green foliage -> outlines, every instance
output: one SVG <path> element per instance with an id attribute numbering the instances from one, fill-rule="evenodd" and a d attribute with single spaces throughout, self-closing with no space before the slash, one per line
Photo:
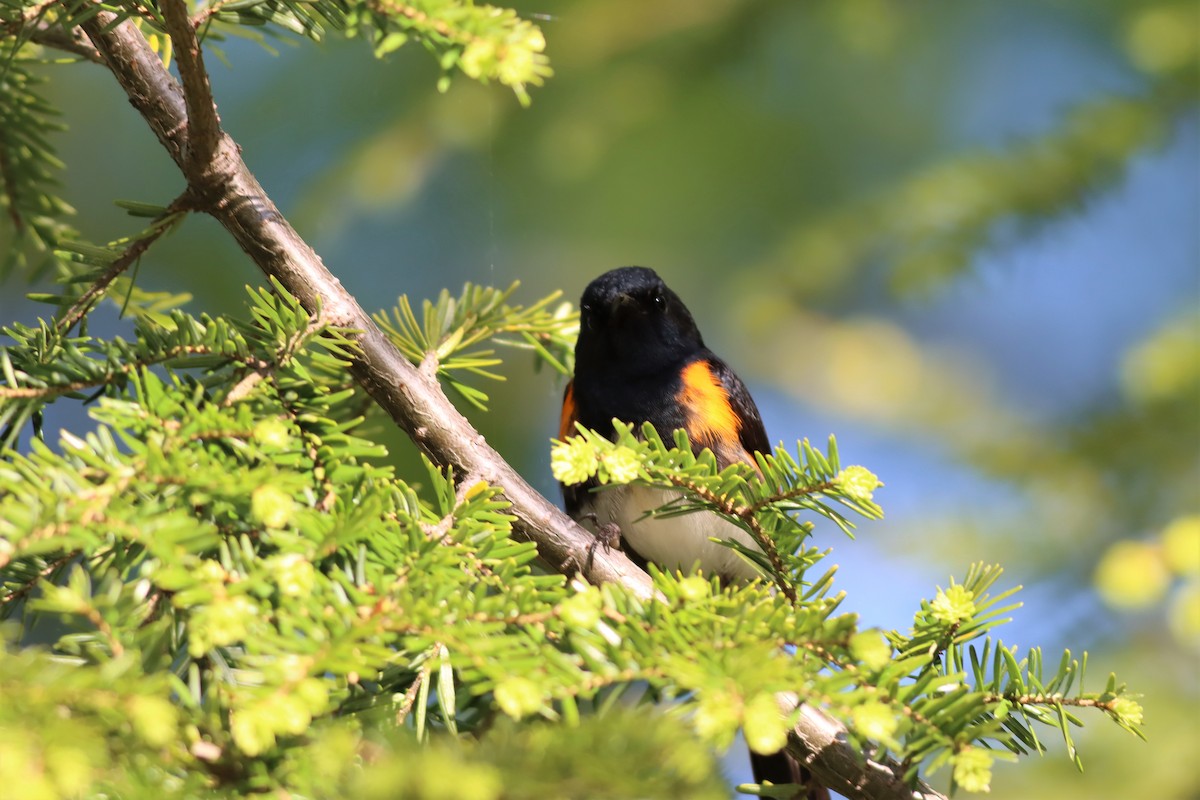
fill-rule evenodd
<path id="1" fill-rule="evenodd" d="M 14 40 L 0 38 L 0 209 L 3 219 L 0 223 L 10 235 L 0 240 L 6 244 L 6 252 L 0 260 L 0 279 L 15 270 L 41 272 L 45 268 L 50 251 L 73 233 L 64 220 L 74 211 L 58 194 L 57 172 L 63 167 L 50 142 L 50 136 L 63 129 L 55 110 L 47 104 L 38 90 L 44 79 L 37 77 L 30 68 L 38 61 L 29 50 Z M 12 9 L 0 5 L 0 26 L 7 22 Z"/>
<path id="2" fill-rule="evenodd" d="M 619 425 L 616 442 L 587 430 L 554 447 L 554 473 L 566 482 L 636 483 L 677 490 L 680 498 L 654 514 L 717 513 L 750 533 L 762 552 L 727 543 L 760 568 L 764 581 L 732 588 L 701 576 L 655 573 L 655 601 L 545 573 L 532 544 L 516 540 L 500 489 L 427 464 L 421 476 L 398 477 L 362 424 L 371 400 L 349 378 L 354 338 L 275 288 L 250 291 L 249 319 L 190 315 L 178 308 L 186 297 L 145 292 L 123 271 L 186 217 L 172 208 L 127 203 L 132 214 L 154 218 L 145 229 L 102 245 L 78 241 L 63 220 L 71 209 L 55 195 L 54 112 L 42 99 L 32 67 L 45 45 L 88 47 L 75 36 L 100 5 L 0 0 L 0 176 L 11 269 L 34 251 L 54 256 L 62 290 L 35 298 L 56 306 L 56 319 L 6 327 L 0 362 L 0 613 L 8 621 L 0 662 L 0 781 L 31 796 L 231 797 L 264 792 L 319 797 L 725 796 L 712 756 L 740 732 L 758 753 L 783 747 L 789 720 L 776 705 L 780 692 L 827 711 L 847 726 L 849 742 L 865 756 L 894 759 L 908 780 L 949 769 L 952 788 L 987 791 L 994 760 L 1043 750 L 1038 730 L 1054 729 L 1079 765 L 1071 730 L 1089 708 L 1140 736 L 1141 707 L 1114 676 L 1098 691 L 1084 689 L 1086 660 L 1066 652 L 1050 670 L 1036 647 L 1023 657 L 991 636 L 1015 608 L 1012 590 L 992 592 L 1001 570 L 977 565 L 919 606 L 910 631 L 864 630 L 828 570 L 812 573 L 828 555 L 808 543 L 821 518 L 850 534 L 853 515 L 877 519 L 876 477 L 863 466 L 843 466 L 833 438 L 824 452 L 805 441 L 718 472 L 711 453 L 694 454 L 687 439 Z M 1054 135 L 1015 148 L 1008 156 L 969 155 L 919 174 L 864 210 L 834 212 L 789 252 L 819 272 L 823 253 L 842 259 L 831 271 L 884 254 L 900 263 L 899 278 L 917 284 L 957 271 L 1004 219 L 1034 220 L 1076 203 L 1156 135 L 1177 94 L 1164 91 L 1154 104 L 1114 101 L 1085 110 Z M 431 50 L 444 71 L 510 86 L 521 102 L 549 74 L 541 31 L 509 10 L 457 1 L 221 0 L 191 9 L 206 45 L 259 29 L 320 39 L 332 31 L 366 38 L 380 57 L 413 40 Z M 492 342 L 523 348 L 567 374 L 578 317 L 554 295 L 525 307 L 508 302 L 513 292 L 469 285 L 455 298 L 445 291 L 417 314 L 407 298 L 377 319 L 403 353 L 479 408 L 488 400 L 473 380 L 499 378 Z M 1158 18 L 1138 21 L 1135 48 L 1170 89 L 1188 88 L 1190 49 L 1164 60 Z M 85 406 L 94 425 L 45 443 L 41 420 L 54 402 Z M 133 320 L 131 340 L 92 335 L 86 314 L 107 295 Z M 135 21 L 170 60 L 159 4 L 130 2 L 104 7 Z M 1131 380 L 1148 388 L 1164 372 L 1150 353 Z M 1181 400 L 1173 370 L 1163 391 L 1144 395 L 1147 403 Z"/>
<path id="3" fill-rule="evenodd" d="M 673 445 L 667 445 L 649 423 L 636 434 L 629 424 L 614 419 L 615 437 L 613 441 L 580 426 L 578 436 L 556 444 L 551 456 L 555 477 L 567 484 L 579 484 L 596 474 L 603 485 L 632 484 L 683 491 L 675 501 L 650 513 L 657 518 L 701 512 L 716 513 L 748 532 L 762 550 L 758 552 L 732 541 L 724 543 L 752 562 L 793 600 L 792 587 L 804 584 L 805 571 L 823 557 L 819 551 L 802 547 L 814 528 L 811 521 L 797 522 L 796 515 L 806 512 L 829 519 L 849 535 L 854 525 L 833 506 L 837 504 L 869 518 L 880 518 L 883 512 L 870 496 L 880 482 L 868 471 L 857 465 L 841 469 L 835 438 L 831 437 L 827 456 L 804 441 L 797 444 L 798 458 L 780 446 L 773 454 L 757 454 L 757 464 L 735 463 L 718 472 L 714 454 L 706 449 L 696 456 L 683 430 L 675 432 Z M 826 588 L 833 575 L 829 573 L 816 583 L 817 588 Z"/>
<path id="4" fill-rule="evenodd" d="M 437 58 L 444 74 L 438 87 L 447 88 L 454 69 L 484 83 L 494 80 L 512 89 L 522 105 L 530 105 L 529 86 L 539 86 L 553 73 L 543 52 L 546 43 L 539 28 L 508 9 L 455 0 L 425 0 L 409 3 L 390 0 L 235 0 L 193 4 L 193 19 L 206 43 L 214 44 L 229 35 L 251 36 L 269 47 L 258 28 L 321 40 L 329 30 L 369 39 L 376 55 L 382 58 L 410 41 L 420 42 Z M 0 242 L 10 239 L 0 266 L 0 279 L 15 270 L 39 274 L 54 264 L 55 248 L 70 248 L 76 232 L 64 222 L 75 211 L 58 194 L 58 173 L 64 166 L 57 156 L 50 135 L 63 129 L 56 111 L 38 90 L 43 81 L 31 68 L 46 61 L 44 46 L 85 46 L 80 26 L 102 9 L 91 2 L 50 3 L 27 0 L 0 0 L 0 213 Z M 157 4 L 131 1 L 104 7 L 122 19 L 134 19 L 169 64 L 172 46 Z M 75 247 L 75 254 L 89 255 Z"/>
<path id="5" fill-rule="evenodd" d="M 852 736 L 865 751 L 906 764 L 908 780 L 953 764 L 953 784 L 970 791 L 986 791 L 994 758 L 1043 750 L 1031 722 L 1051 727 L 1061 732 L 1072 758 L 1082 769 L 1069 729 L 1082 724 L 1067 708 L 1093 707 L 1106 711 L 1118 724 L 1140 736 L 1141 710 L 1112 676 L 1103 691 L 1084 691 L 1082 666 L 1065 651 L 1055 672 L 1046 675 L 1038 648 L 1018 663 L 1015 652 L 985 636 L 1020 604 L 1002 605 L 1017 589 L 990 596 L 987 592 L 1002 573 L 999 567 L 974 565 L 961 585 L 954 582 L 920 607 L 909 633 L 855 631 L 852 623 L 833 637 L 793 638 L 776 633 L 784 643 L 820 654 L 820 668 L 833 668 L 833 675 L 807 675 L 812 694 L 800 698 L 816 701 L 848 722 Z M 848 533 L 853 525 L 834 508 L 835 503 L 872 519 L 882 513 L 870 495 L 880 482 L 862 467 L 841 467 L 833 438 L 825 455 L 805 441 L 798 444 L 799 458 L 780 447 L 770 456 L 759 455 L 757 468 L 737 463 L 719 472 L 711 450 L 695 456 L 684 432 L 676 431 L 674 446 L 667 446 L 649 424 L 638 433 L 616 420 L 614 442 L 586 429 L 555 446 L 551 464 L 560 480 L 576 485 L 596 475 L 604 487 L 630 484 L 683 490 L 679 498 L 650 513 L 654 516 L 716 512 L 752 535 L 764 552 L 725 542 L 757 566 L 795 607 L 823 601 L 833 582 L 833 569 L 809 584 L 804 575 L 827 554 L 803 546 L 814 525 L 795 516 L 806 512 L 826 518 Z"/>
<path id="6" fill-rule="evenodd" d="M 18 798 L 78 797 L 104 791 L 130 798 L 150 797 L 170 787 L 180 795 L 198 793 L 206 783 L 201 773 L 168 776 L 146 767 L 168 758 L 178 758 L 187 750 L 180 733 L 184 716 L 171 698 L 172 676 L 163 670 L 148 675 L 139 659 L 128 655 L 108 662 L 105 669 L 80 668 L 78 662 L 34 648 L 17 648 L 10 639 L 15 629 L 7 626 L 0 652 L 0 693 L 6 699 L 0 705 L 0 777 Z"/>
<path id="7" fill-rule="evenodd" d="M 177 785 L 228 794 L 276 787 L 295 792 L 351 785 L 369 794 L 409 768 L 414 738 L 433 742 L 412 778 L 414 796 L 437 796 L 431 763 L 467 758 L 454 787 L 488 798 L 505 769 L 488 752 L 508 737 L 489 732 L 497 713 L 522 722 L 516 742 L 561 738 L 560 765 L 521 787 L 568 797 L 579 782 L 608 780 L 602 769 L 580 773 L 577 763 L 609 720 L 676 743 L 679 770 L 622 775 L 642 792 L 692 780 L 711 787 L 712 763 L 647 707 L 614 715 L 617 700 L 641 686 L 666 699 L 706 747 L 726 748 L 738 730 L 764 752 L 781 747 L 787 722 L 774 707 L 776 693 L 790 691 L 842 718 L 864 752 L 889 753 L 908 765 L 910 778 L 949 762 L 963 788 L 985 789 L 992 756 L 981 747 L 1037 748 L 1030 721 L 1066 730 L 1069 706 L 1094 705 L 1133 729 L 1137 708 L 1115 683 L 1099 694 L 1067 693 L 1077 667 L 1067 659 L 1047 678 L 1034 654 L 1025 665 L 983 637 L 1007 610 L 985 595 L 998 570 L 977 570 L 923 607 L 910 635 L 861 631 L 831 590 L 832 571 L 809 583 L 803 576 L 824 554 L 802 547 L 815 515 L 850 528 L 839 508 L 877 517 L 873 476 L 805 443 L 759 459 L 718 473 L 710 452 L 695 456 L 680 433 L 670 447 L 648 429 L 639 438 L 625 425 L 614 444 L 588 431 L 556 447 L 556 470 L 568 449 L 588 450 L 603 479 L 676 487 L 684 499 L 660 513 L 721 513 L 762 539 L 767 556 L 747 551 L 774 583 L 726 589 L 701 577 L 655 576 L 663 601 L 641 601 L 617 586 L 591 587 L 533 569 L 534 546 L 511 539 L 511 519 L 494 486 L 456 484 L 451 474 L 430 467 L 421 487 L 400 480 L 378 461 L 383 449 L 356 434 L 364 401 L 343 367 L 353 345 L 277 289 L 251 291 L 251 321 L 193 318 L 182 312 L 136 319 L 134 342 L 58 335 L 52 323 L 10 329 L 0 410 L 12 424 L 51 400 L 101 392 L 90 412 L 98 427 L 83 437 L 66 432 L 55 449 L 34 438 L 29 454 L 10 452 L 0 467 L 0 608 L 48 642 L 62 666 L 31 676 L 95 730 L 74 774 L 41 769 L 37 779 L 90 792 L 114 780 L 124 787 Z M 446 297 L 430 307 L 427 346 L 481 344 L 472 327 L 489 314 L 456 313 Z M 336 752 L 363 752 L 378 735 L 390 738 L 377 768 L 304 766 L 323 741 Z M 508 294 L 470 289 L 465 295 L 494 310 Z M 54 726 L 28 746 L 54 761 Z M 443 748 L 446 738 L 481 739 L 465 756 Z M 72 700 L 113 675 L 105 699 Z M 11 649 L 5 661 L 50 657 Z M 0 671 L 15 683 L 23 671 L 6 664 Z M 0 717 L 4 726 L 28 725 L 27 717 Z M 493 335 L 525 330 L 487 323 Z M 547 314 L 516 311 L 514 321 Z"/>
<path id="8" fill-rule="evenodd" d="M 617 708 L 601 717 L 584 717 L 568 738 L 553 724 L 519 725 L 502 720 L 479 738 L 454 742 L 438 737 L 425 747 L 403 733 L 369 735 L 350 719 L 317 721 L 280 754 L 275 766 L 294 792 L 312 797 L 407 798 L 418 800 L 607 796 L 681 796 L 716 799 L 728 796 L 711 751 L 687 733 L 686 726 L 673 716 Z M 242 796 L 221 784 L 228 779 L 216 747 L 203 740 L 192 740 L 183 714 L 171 700 L 171 676 L 164 672 L 146 675 L 133 657 L 111 662 L 103 669 L 81 668 L 36 648 L 15 648 L 8 641 L 0 656 L 0 689 L 7 701 L 0 706 L 0 773 L 9 787 L 20 787 L 14 797 L 41 798 L 89 796 L 104 792 L 125 798 L 183 797 L 196 798 Z M 629 752 L 656 752 L 654 763 L 630 764 Z"/>
<path id="9" fill-rule="evenodd" d="M 512 89 L 523 106 L 531 103 L 528 86 L 539 86 L 553 73 L 543 52 L 545 41 L 539 27 L 518 17 L 514 10 L 453 0 L 425 0 L 409 3 L 392 0 L 362 0 L 350 5 L 349 14 L 352 33 L 361 30 L 370 38 L 376 55 L 382 57 L 415 38 L 437 56 L 444 75 L 438 85 L 443 91 L 449 86 L 450 72 L 456 67 L 470 78 L 483 81 L 495 80 Z"/>
<path id="10" fill-rule="evenodd" d="M 578 330 L 578 315 L 568 303 L 560 303 L 551 310 L 551 304 L 562 295 L 557 292 L 529 306 L 512 306 L 507 301 L 519 284 L 515 283 L 506 290 L 467 284 L 457 299 L 443 289 L 436 302 L 424 301 L 420 322 L 407 298 L 402 296 L 389 315 L 381 312 L 374 315 L 375 320 L 399 349 L 415 364 L 426 363 L 436 369 L 438 376 L 470 403 L 481 410 L 486 409 L 487 394 L 452 375 L 457 370 L 492 380 L 504 380 L 503 376 L 489 370 L 503 362 L 489 349 L 481 349 L 476 346 L 487 341 L 532 351 L 562 375 L 573 372 L 574 340 Z"/>
<path id="11" fill-rule="evenodd" d="M 381 59 L 409 42 L 421 42 L 437 59 L 444 73 L 438 88 L 448 88 L 452 71 L 458 69 L 472 79 L 486 82 L 494 80 L 512 89 L 522 105 L 530 105 L 529 86 L 539 86 L 553 73 L 543 52 L 546 44 L 540 29 L 510 9 L 455 0 L 419 0 L 410 3 L 397 0 L 236 0 L 228 2 L 197 3 L 196 19 L 203 23 L 205 34 L 218 36 L 248 26 L 270 25 L 320 42 L 330 29 L 352 37 L 361 35 L 371 43 L 375 55 Z"/>

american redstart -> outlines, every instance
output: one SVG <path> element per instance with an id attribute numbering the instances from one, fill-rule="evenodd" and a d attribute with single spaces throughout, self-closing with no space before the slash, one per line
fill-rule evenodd
<path id="1" fill-rule="evenodd" d="M 603 434 L 614 435 L 613 418 L 639 427 L 649 422 L 668 441 L 676 429 L 684 429 L 697 453 L 708 447 L 721 469 L 740 460 L 755 465 L 754 452 L 770 453 L 770 446 L 761 416 L 746 386 L 726 363 L 707 348 L 689 309 L 652 269 L 626 266 L 606 272 L 591 282 L 582 295 L 574 377 L 565 388 L 559 434 L 560 440 L 576 433 L 576 423 Z M 761 549 L 745 531 L 715 514 L 702 512 L 664 517 L 646 516 L 679 496 L 675 491 L 632 486 L 610 487 L 598 492 L 594 477 L 590 483 L 563 487 L 566 510 L 572 517 L 604 538 L 618 534 L 623 548 L 635 561 L 654 564 L 665 570 L 702 571 L 707 575 L 717 575 L 725 583 L 743 583 L 761 576 L 757 569 L 734 550 L 713 541 L 733 539 L 750 548 Z M 828 798 L 828 792 L 812 784 L 796 762 L 783 752 L 769 756 L 750 754 L 756 782 L 809 783 L 808 798 Z"/>

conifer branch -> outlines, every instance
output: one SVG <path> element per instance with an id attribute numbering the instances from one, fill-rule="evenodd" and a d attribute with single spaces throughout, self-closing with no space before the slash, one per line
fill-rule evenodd
<path id="1" fill-rule="evenodd" d="M 0 32 L 7 34 L 25 38 L 36 44 L 70 53 L 97 64 L 105 64 L 102 56 L 88 41 L 80 29 L 76 28 L 64 29 L 56 24 L 47 22 L 34 16 L 23 15 L 21 19 L 0 25 Z"/>
<path id="2" fill-rule="evenodd" d="M 148 234 L 134 240 L 128 246 L 57 321 L 56 326 L 59 332 L 64 334 L 72 329 L 91 309 L 100 300 L 107 289 L 116 278 L 133 264 L 163 235 L 172 229 L 173 216 L 188 207 L 188 196 L 186 192 L 171 203 L 165 214 L 157 219 Z"/>
<path id="3" fill-rule="evenodd" d="M 204 65 L 202 52 L 192 23 L 183 0 L 163 0 L 161 8 L 167 31 L 174 45 L 179 72 L 184 88 L 184 97 L 187 110 L 187 161 L 182 167 L 192 187 L 203 176 L 216 152 L 221 133 L 220 125 L 208 75 Z"/>
<path id="4" fill-rule="evenodd" d="M 913 789 L 905 784 L 897 766 L 864 759 L 844 741 L 845 729 L 819 709 L 809 705 L 800 705 L 798 719 L 789 738 L 788 752 L 809 769 L 820 784 L 834 792 L 861 800 L 946 800 L 945 796 L 922 783 Z"/>
<path id="5" fill-rule="evenodd" d="M 29 596 L 38 586 L 41 581 L 50 576 L 67 564 L 79 556 L 78 552 L 70 551 L 51 561 L 24 581 L 14 585 L 9 585 L 0 596 L 0 616 L 7 612 L 10 607 Z M 0 554 L 0 568 L 7 565 L 9 556 L 5 554 Z"/>
<path id="6" fill-rule="evenodd" d="M 189 165 L 188 106 L 204 107 L 203 97 L 189 101 L 134 24 L 102 10 L 82 25 L 140 114 L 186 176 L 197 197 L 197 207 L 217 219 L 266 275 L 273 276 L 311 312 L 320 309 L 331 324 L 358 331 L 358 357 L 349 367 L 356 380 L 435 463 L 454 466 L 457 474 L 477 474 L 491 485 L 502 487 L 516 517 L 514 528 L 519 537 L 537 543 L 541 557 L 554 567 L 580 570 L 593 583 L 618 582 L 645 598 L 652 594 L 650 578 L 619 551 L 587 553 L 594 537 L 575 523 L 518 475 L 448 400 L 439 386 L 404 358 L 285 219 L 242 160 L 236 143 L 220 129 L 210 163 L 203 166 L 202 185 L 192 184 L 193 172 Z"/>
<path id="7" fill-rule="evenodd" d="M 0 386 L 0 399 L 34 399 L 49 400 L 62 395 L 69 394 L 108 385 L 116 381 L 125 379 L 145 368 L 183 356 L 212 355 L 217 353 L 213 349 L 202 345 L 185 345 L 164 350 L 155 354 L 151 357 L 130 359 L 115 367 L 88 379 L 64 383 L 23 386 Z M 264 367 L 257 362 L 246 362 L 253 369 L 260 369 Z"/>
<path id="8" fill-rule="evenodd" d="M 200 165 L 190 162 L 188 108 L 209 109 L 206 83 L 190 80 L 187 90 L 199 93 L 189 101 L 137 29 L 129 20 L 118 22 L 113 14 L 100 11 L 83 26 L 133 103 L 185 175 L 198 198 L 197 207 L 217 218 L 266 275 L 273 276 L 312 313 L 319 309 L 332 324 L 359 331 L 359 357 L 351 364 L 351 373 L 373 398 L 436 464 L 455 466 L 457 474 L 473 474 L 502 489 L 516 519 L 513 527 L 518 536 L 537 543 L 541 557 L 559 569 L 580 570 L 592 583 L 617 582 L 644 598 L 653 594 L 648 576 L 620 553 L 592 547 L 593 537 L 540 495 L 496 453 L 445 396 L 437 382 L 404 358 L 280 213 L 241 158 L 236 143 L 218 127 L 210 164 Z M 845 740 L 846 728 L 821 711 L 804 706 L 788 749 L 809 767 L 824 785 L 865 798 L 941 797 L 924 789 L 915 793 L 887 766 L 864 760 Z M 200 169 L 205 186 L 191 182 Z"/>
<path id="9" fill-rule="evenodd" d="M 823 481 L 815 484 L 802 486 L 787 491 L 769 495 L 745 507 L 739 507 L 735 513 L 740 516 L 747 515 L 752 515 L 768 506 L 799 497 L 825 493 L 837 487 L 836 481 Z"/>
<path id="10" fill-rule="evenodd" d="M 207 23 L 215 15 L 220 12 L 223 8 L 236 0 L 214 0 L 216 1 L 202 9 L 192 16 L 191 21 L 193 28 L 199 29 Z"/>
<path id="11" fill-rule="evenodd" d="M 686 490 L 697 498 L 707 503 L 727 516 L 739 519 L 749 531 L 772 565 L 772 577 L 776 585 L 791 604 L 795 605 L 798 599 L 794 587 L 787 581 L 782 579 L 786 569 L 774 542 L 754 515 L 755 507 L 739 505 L 699 484 L 683 477 L 673 475 L 668 477 L 671 483 Z"/>

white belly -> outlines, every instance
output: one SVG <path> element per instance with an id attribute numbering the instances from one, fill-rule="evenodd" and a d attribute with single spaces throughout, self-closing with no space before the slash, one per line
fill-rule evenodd
<path id="1" fill-rule="evenodd" d="M 661 507 L 681 496 L 678 491 L 632 486 L 601 490 L 592 500 L 599 523 L 615 523 L 628 543 L 641 557 L 665 570 L 688 573 L 695 572 L 698 566 L 706 575 L 719 575 L 732 582 L 746 582 L 762 576 L 750 562 L 728 547 L 710 540 L 732 539 L 755 551 L 762 551 L 747 532 L 712 512 L 702 511 L 664 518 L 643 517 L 644 512 Z"/>

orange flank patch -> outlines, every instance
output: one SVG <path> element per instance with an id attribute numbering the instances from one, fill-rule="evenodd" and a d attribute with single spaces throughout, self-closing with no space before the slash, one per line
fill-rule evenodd
<path id="1" fill-rule="evenodd" d="M 740 423 L 730 403 L 728 393 L 707 362 L 697 361 L 690 364 L 683 370 L 682 377 L 683 386 L 675 398 L 686 410 L 686 426 L 689 437 L 693 443 L 715 447 L 718 443 L 737 442 L 740 430 Z"/>
<path id="2" fill-rule="evenodd" d="M 575 434 L 576 411 L 576 407 L 573 390 L 573 381 L 568 383 L 564 395 L 560 421 L 559 434 L 559 439 L 564 440 L 569 436 Z"/>

